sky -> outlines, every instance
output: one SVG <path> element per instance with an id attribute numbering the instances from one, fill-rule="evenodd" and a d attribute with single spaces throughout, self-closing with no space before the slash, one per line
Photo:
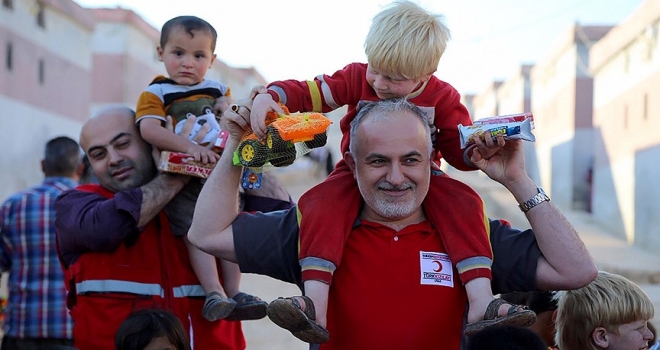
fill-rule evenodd
<path id="1" fill-rule="evenodd" d="M 320 74 L 336 72 L 350 62 L 366 62 L 363 45 L 373 16 L 393 1 L 391 0 L 160 0 L 74 0 L 84 7 L 119 7 L 132 10 L 157 29 L 170 18 L 181 15 L 195 15 L 208 21 L 218 30 L 217 58 L 234 67 L 253 67 L 261 73 L 267 81 L 290 79 L 311 79 Z M 431 12 L 444 15 L 452 36 L 435 75 L 452 85 L 463 94 L 480 93 L 496 80 L 505 80 L 514 75 L 522 64 L 534 64 L 550 52 L 561 34 L 565 33 L 576 22 L 582 25 L 615 25 L 632 14 L 646 0 L 412 0 Z"/>

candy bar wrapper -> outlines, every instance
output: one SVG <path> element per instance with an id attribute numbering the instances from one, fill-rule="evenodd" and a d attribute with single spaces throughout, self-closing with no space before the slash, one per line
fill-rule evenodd
<path id="1" fill-rule="evenodd" d="M 521 139 L 534 142 L 535 138 L 531 131 L 533 128 L 531 113 L 525 113 L 527 114 L 504 116 L 491 117 L 475 121 L 473 125 L 468 126 L 458 125 L 460 140 L 460 146 L 462 150 L 469 145 L 474 143 L 474 138 L 479 137 L 483 140 L 485 132 L 489 131 L 494 140 L 497 135 L 502 135 L 507 139 Z"/>
<path id="2" fill-rule="evenodd" d="M 513 114 L 506 115 L 489 117 L 480 119 L 473 122 L 473 125 L 499 124 L 503 123 L 507 123 L 522 122 L 527 119 L 530 119 L 530 124 L 532 131 L 535 127 L 533 118 L 533 114 L 529 112 Z"/>
<path id="3" fill-rule="evenodd" d="M 160 171 L 193 176 L 205 179 L 209 176 L 216 163 L 209 163 L 205 164 L 200 162 L 195 161 L 193 157 L 186 153 L 162 151 L 158 168 Z"/>

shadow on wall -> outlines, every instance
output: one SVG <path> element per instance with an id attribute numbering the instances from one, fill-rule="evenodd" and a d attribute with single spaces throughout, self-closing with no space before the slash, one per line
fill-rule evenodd
<path id="1" fill-rule="evenodd" d="M 635 244 L 656 251 L 660 250 L 660 180 L 658 175 L 660 171 L 660 145 L 656 145 L 639 151 L 635 155 L 634 183 L 635 227 Z"/>
<path id="2" fill-rule="evenodd" d="M 591 197 L 592 201 L 592 214 L 595 220 L 605 225 L 619 238 L 626 240 L 625 230 L 620 203 L 614 183 L 614 179 L 612 165 L 600 129 L 597 129 L 594 138 L 595 147 L 594 148 L 593 189 Z"/>

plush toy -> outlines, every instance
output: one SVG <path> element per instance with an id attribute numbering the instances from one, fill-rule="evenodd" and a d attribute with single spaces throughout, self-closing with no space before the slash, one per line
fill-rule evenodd
<path id="1" fill-rule="evenodd" d="M 210 142 L 214 142 L 218 137 L 221 131 L 221 129 L 215 115 L 210 107 L 204 109 L 205 114 L 198 116 L 189 137 L 191 141 L 194 137 L 205 124 L 209 124 L 210 128 L 208 132 L 204 138 L 200 143 L 202 145 L 206 145 Z M 176 134 L 180 134 L 183 126 L 187 118 L 195 115 L 191 113 L 187 113 L 186 118 L 178 122 L 177 123 L 174 131 Z"/>

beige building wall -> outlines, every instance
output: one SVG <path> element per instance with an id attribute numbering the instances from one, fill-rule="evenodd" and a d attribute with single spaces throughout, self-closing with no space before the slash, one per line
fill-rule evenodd
<path id="1" fill-rule="evenodd" d="M 70 0 L 13 0 L 11 8 L 0 3 L 0 93 L 0 141 L 0 180 L 0 201 L 17 190 L 39 183 L 44 178 L 39 167 L 45 144 L 51 138 L 64 135 L 77 139 L 81 124 L 88 114 L 88 107 L 91 96 L 91 42 L 93 23 L 85 14 L 85 10 Z"/>
<path id="2" fill-rule="evenodd" d="M 472 119 L 477 120 L 486 117 L 494 116 L 499 114 L 498 90 L 502 82 L 500 81 L 494 81 L 482 92 L 473 97 L 471 102 L 472 112 Z"/>
<path id="3" fill-rule="evenodd" d="M 498 115 L 503 115 L 520 113 L 525 112 L 531 112 L 531 89 L 530 72 L 533 65 L 521 65 L 517 71 L 500 85 L 497 91 L 498 109 Z M 525 141 L 524 143 L 527 171 L 530 176 L 536 183 L 540 183 L 540 177 L 536 152 L 535 143 Z"/>
<path id="4" fill-rule="evenodd" d="M 542 61 L 536 63 L 531 71 L 532 93 L 532 110 L 535 120 L 536 146 L 541 183 L 548 193 L 553 197 L 553 201 L 561 207 L 586 210 L 590 209 L 590 194 L 589 173 L 593 163 L 593 130 L 591 126 L 592 114 L 592 81 L 589 69 L 589 47 L 607 33 L 611 27 L 599 26 L 583 26 L 576 24 L 559 37 L 557 42 Z"/>
<path id="5" fill-rule="evenodd" d="M 660 1 L 650 0 L 643 3 L 638 10 L 615 28 L 591 49 L 593 59 L 590 65 L 594 75 L 594 125 L 596 129 L 595 146 L 593 209 L 594 217 L 621 232 L 629 242 L 646 247 L 660 247 L 660 205 L 658 200 L 660 193 L 660 182 L 657 175 L 660 170 L 660 135 L 657 131 L 660 127 L 660 50 L 658 46 L 660 26 Z"/>

